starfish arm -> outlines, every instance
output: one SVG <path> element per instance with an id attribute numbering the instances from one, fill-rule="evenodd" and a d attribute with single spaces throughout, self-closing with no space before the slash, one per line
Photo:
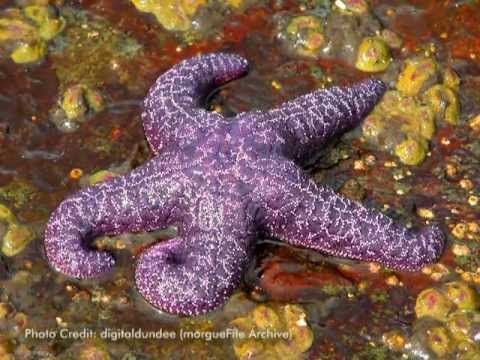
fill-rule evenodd
<path id="1" fill-rule="evenodd" d="M 154 159 L 125 176 L 116 177 L 80 191 L 65 200 L 59 205 L 50 218 L 46 228 L 44 246 L 49 263 L 57 270 L 73 277 L 82 278 L 93 277 L 109 270 L 114 264 L 114 257 L 108 252 L 95 250 L 89 246 L 89 242 L 95 237 L 101 235 L 115 235 L 125 232 L 149 231 L 165 227 L 180 218 L 182 211 L 180 207 L 181 180 L 177 179 L 173 171 L 160 171 L 165 168 L 158 159 Z"/>
<path id="2" fill-rule="evenodd" d="M 418 270 L 429 263 L 434 262 L 441 254 L 445 239 L 439 228 L 435 226 L 428 227 L 415 231 L 401 226 L 382 214 L 336 194 L 329 188 L 317 185 L 310 179 L 306 178 L 294 164 L 288 163 L 283 172 L 259 182 L 259 193 L 263 193 L 264 229 L 271 235 L 292 244 L 318 250 L 334 256 L 346 257 L 366 261 L 376 261 L 392 269 L 412 271 Z"/>
<path id="3" fill-rule="evenodd" d="M 369 79 L 348 87 L 332 87 L 326 90 L 320 90 L 299 97 L 267 112 L 257 112 L 241 114 L 239 117 L 245 120 L 249 127 L 254 129 L 254 136 L 258 142 L 279 146 L 284 154 L 296 160 L 302 160 L 309 157 L 320 147 L 331 138 L 357 126 L 360 122 L 372 109 L 379 100 L 386 89 L 385 84 L 379 80 Z M 252 119 L 257 123 L 252 125 Z"/>
<path id="4" fill-rule="evenodd" d="M 143 125 L 147 139 L 154 153 L 159 153 L 161 149 L 171 146 L 184 146 L 200 136 L 205 136 L 208 129 L 225 121 L 221 115 L 210 112 L 202 108 L 202 101 L 211 89 L 241 76 L 248 71 L 248 62 L 238 55 L 222 53 L 199 56 L 183 61 L 159 77 L 155 84 L 150 90 L 144 102 L 144 111 L 142 115 Z"/>
<path id="5" fill-rule="evenodd" d="M 135 281 L 138 290 L 145 299 L 156 308 L 169 313 L 193 316 L 205 313 L 222 305 L 233 292 L 239 283 L 249 257 L 249 244 L 253 239 L 253 235 L 245 233 L 245 224 L 240 222 L 233 227 L 225 226 L 215 229 L 208 230 L 190 227 L 178 238 L 159 243 L 145 250 L 140 256 L 137 262 L 135 274 Z"/>

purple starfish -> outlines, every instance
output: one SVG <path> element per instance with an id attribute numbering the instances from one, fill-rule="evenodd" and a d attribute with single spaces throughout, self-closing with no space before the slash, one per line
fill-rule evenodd
<path id="1" fill-rule="evenodd" d="M 173 225 L 180 227 L 177 238 L 151 246 L 139 256 L 135 277 L 138 290 L 154 306 L 169 313 L 192 315 L 204 313 L 223 304 L 239 283 L 243 269 L 250 259 L 252 244 L 259 233 L 267 234 L 292 244 L 317 250 L 331 255 L 378 262 L 393 269 L 416 270 L 438 258 L 443 248 L 444 236 L 437 227 L 424 228 L 417 232 L 398 225 L 382 214 L 335 194 L 331 189 L 315 184 L 296 163 L 307 158 L 331 138 L 357 125 L 384 93 L 386 87 L 381 81 L 368 80 L 347 88 L 334 87 L 305 95 L 267 112 L 257 111 L 239 114 L 231 120 L 200 108 L 201 101 L 208 91 L 247 72 L 247 61 L 239 56 L 228 54 L 210 54 L 183 61 L 160 77 L 147 96 L 143 118 L 146 136 L 156 157 L 127 174 L 84 189 L 62 202 L 52 215 L 46 229 L 45 248 L 49 262 L 57 271 L 79 278 L 94 277 L 109 270 L 115 264 L 112 255 L 89 247 L 87 241 L 101 234 L 113 235 L 128 232 L 150 231 Z"/>

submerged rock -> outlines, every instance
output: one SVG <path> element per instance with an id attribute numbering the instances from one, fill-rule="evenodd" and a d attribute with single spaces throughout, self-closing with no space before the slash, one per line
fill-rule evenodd
<path id="1" fill-rule="evenodd" d="M 138 83 L 139 79 L 134 72 L 126 72 L 126 63 L 137 59 L 143 52 L 143 47 L 136 39 L 117 29 L 108 21 L 97 16 L 93 16 L 84 11 L 69 8 L 65 8 L 63 13 L 69 25 L 64 32 L 62 46 L 51 53 L 52 66 L 55 70 L 59 83 L 60 92 L 64 93 L 69 88 L 78 84 L 93 90 L 109 84 L 133 86 L 132 83 Z M 88 92 L 83 91 L 83 97 L 89 97 Z M 93 106 L 93 98 L 89 106 Z"/>
<path id="2" fill-rule="evenodd" d="M 56 37 L 62 32 L 65 27 L 65 22 L 64 18 L 58 15 L 58 10 L 47 3 L 41 2 L 39 3 L 29 3 L 21 4 L 19 8 L 7 8 L 0 13 L 0 48 L 5 49 L 15 63 L 24 64 L 37 62 L 43 59 L 47 52 L 47 46 L 48 42 Z"/>

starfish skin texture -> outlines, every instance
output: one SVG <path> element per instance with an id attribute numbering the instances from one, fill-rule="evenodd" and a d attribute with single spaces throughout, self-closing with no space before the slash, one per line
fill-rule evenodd
<path id="1" fill-rule="evenodd" d="M 199 56 L 183 61 L 159 77 L 145 99 L 142 116 L 146 137 L 156 157 L 124 176 L 116 177 L 80 191 L 63 201 L 53 213 L 47 225 L 45 236 L 46 255 L 51 266 L 62 273 L 78 278 L 95 277 L 111 269 L 115 259 L 110 253 L 89 247 L 89 241 L 98 235 L 114 235 L 126 232 L 145 232 L 176 225 L 179 230 L 177 238 L 158 243 L 144 250 L 138 257 L 135 272 L 136 286 L 144 298 L 156 308 L 173 314 L 196 315 L 208 312 L 223 304 L 239 284 L 242 273 L 252 255 L 252 247 L 259 234 L 266 234 L 297 246 L 313 249 L 330 255 L 377 262 L 393 269 L 415 271 L 436 260 L 442 252 L 445 237 L 436 225 L 416 230 L 405 228 L 380 213 L 338 195 L 328 188 L 314 183 L 297 164 L 310 156 L 331 138 L 356 126 L 371 110 L 386 90 L 386 86 L 379 80 L 366 80 L 350 87 L 334 87 L 302 96 L 271 110 L 241 113 L 230 120 L 200 107 L 208 92 L 224 83 L 244 75 L 248 70 L 248 62 L 237 55 L 219 53 Z"/>

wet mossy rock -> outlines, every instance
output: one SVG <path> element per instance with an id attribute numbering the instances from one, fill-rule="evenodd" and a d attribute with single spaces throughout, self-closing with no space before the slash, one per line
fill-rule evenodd
<path id="1" fill-rule="evenodd" d="M 48 42 L 55 38 L 64 30 L 66 23 L 64 18 L 59 15 L 58 9 L 44 2 L 27 2 L 23 7 L 15 8 L 8 8 L 0 12 L 0 47 L 10 53 L 10 57 L 16 64 L 26 64 L 38 62 L 44 58 L 47 53 L 48 47 Z"/>
<path id="2" fill-rule="evenodd" d="M 116 85 L 131 87 L 134 83 L 138 83 L 138 79 L 133 72 L 125 71 L 124 64 L 137 59 L 143 54 L 143 47 L 137 40 L 126 33 L 119 30 L 111 23 L 105 19 L 91 15 L 84 11 L 80 11 L 65 7 L 63 14 L 69 25 L 62 34 L 62 47 L 51 54 L 52 66 L 56 73 L 59 83 L 59 90 L 62 94 L 69 88 L 78 84 L 95 89 L 103 86 L 112 82 Z"/>
<path id="3" fill-rule="evenodd" d="M 156 19 L 166 30 L 173 31 L 186 31 L 192 28 L 192 21 L 194 16 L 201 7 L 206 6 L 213 1 L 205 0 L 131 0 L 132 4 L 140 11 L 152 14 Z M 231 8 L 238 8 L 242 6 L 244 0 L 227 0 L 222 3 Z"/>

